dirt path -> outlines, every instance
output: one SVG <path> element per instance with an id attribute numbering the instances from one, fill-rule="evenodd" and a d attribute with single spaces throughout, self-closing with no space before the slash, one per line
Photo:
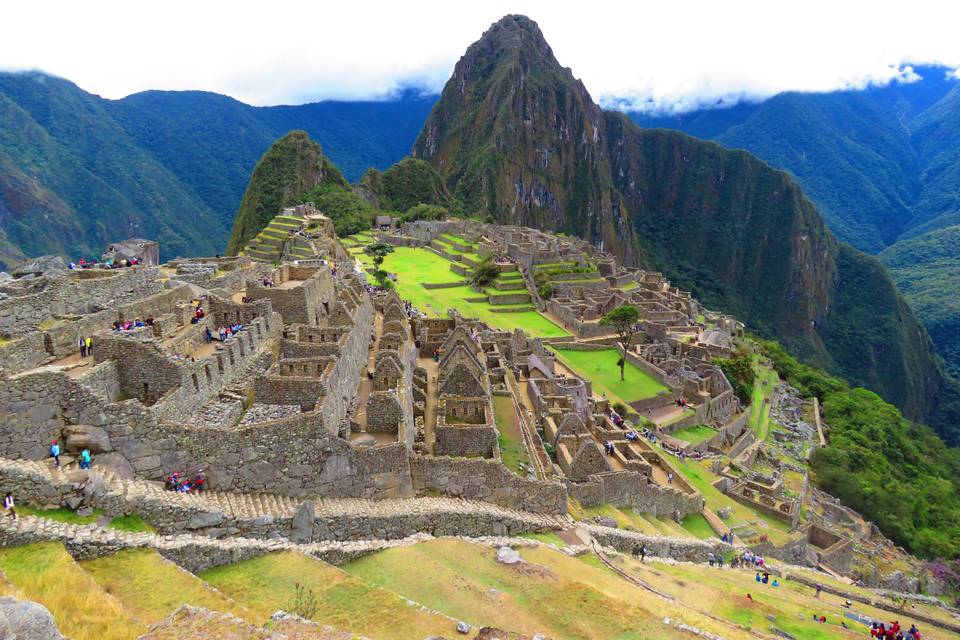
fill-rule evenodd
<path id="1" fill-rule="evenodd" d="M 432 453 L 435 449 L 435 433 L 437 397 L 437 379 L 439 368 L 439 364 L 430 357 L 418 357 L 417 364 L 426 370 L 427 376 L 427 387 L 424 418 L 424 438 L 426 446 L 428 452 Z"/>
<path id="2" fill-rule="evenodd" d="M 379 343 L 383 333 L 383 316 L 378 312 L 375 316 L 373 325 L 374 331 L 374 339 L 369 350 L 367 365 L 361 376 L 357 396 L 357 408 L 354 418 L 360 428 L 360 432 L 366 432 L 367 422 L 367 413 L 366 408 L 368 399 L 373 387 L 373 381 L 368 377 L 367 372 L 372 372 L 375 367 L 376 359 L 379 349 Z"/>

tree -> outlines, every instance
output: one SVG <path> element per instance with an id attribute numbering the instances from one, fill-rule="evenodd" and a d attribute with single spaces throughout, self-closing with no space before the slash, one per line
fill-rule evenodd
<path id="1" fill-rule="evenodd" d="M 372 257 L 374 268 L 373 276 L 381 287 L 388 287 L 388 273 L 382 269 L 383 262 L 386 256 L 394 251 L 394 247 L 388 243 L 376 242 L 368 245 L 364 247 L 364 252 Z"/>
<path id="2" fill-rule="evenodd" d="M 611 326 L 617 334 L 620 342 L 623 346 L 625 354 L 629 351 L 634 334 L 637 332 L 637 325 L 639 318 L 639 313 L 636 307 L 632 305 L 621 305 L 605 315 L 600 321 L 600 325 Z M 625 380 L 625 368 L 626 358 L 625 355 L 619 359 L 621 374 L 621 380 Z"/>
<path id="3" fill-rule="evenodd" d="M 481 288 L 488 286 L 494 283 L 499 276 L 500 270 L 489 255 L 476 264 L 469 278 L 470 282 L 474 287 Z"/>

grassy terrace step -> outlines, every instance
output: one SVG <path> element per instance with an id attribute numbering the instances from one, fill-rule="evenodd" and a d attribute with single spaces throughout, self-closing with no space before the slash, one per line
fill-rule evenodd
<path id="1" fill-rule="evenodd" d="M 82 569 L 59 543 L 44 543 L 0 550 L 0 566 L 8 581 L 13 584 L 24 598 L 38 602 L 46 607 L 60 624 L 60 630 L 75 640 L 132 640 L 146 631 L 147 626 L 129 613 Z"/>
<path id="2" fill-rule="evenodd" d="M 315 595 L 317 604 L 314 620 L 375 638 L 387 640 L 403 640 L 450 634 L 452 622 L 443 616 L 426 612 L 409 605 L 400 596 L 380 588 L 379 581 L 358 578 L 328 564 L 295 552 L 281 552 L 209 570 L 200 574 L 201 578 L 264 620 L 278 609 L 288 609 L 295 596 L 295 584 L 298 583 Z"/>
<path id="3" fill-rule="evenodd" d="M 501 271 L 498 277 L 501 280 L 521 280 L 523 276 L 521 272 L 517 271 Z"/>
<path id="4" fill-rule="evenodd" d="M 162 620 L 184 603 L 217 611 L 230 613 L 251 621 L 257 621 L 257 617 L 250 611 L 222 593 L 212 588 L 197 577 L 183 570 L 151 549 L 129 549 L 116 554 L 81 562 L 80 566 L 86 571 L 99 587 L 121 602 L 124 609 L 149 625 Z"/>

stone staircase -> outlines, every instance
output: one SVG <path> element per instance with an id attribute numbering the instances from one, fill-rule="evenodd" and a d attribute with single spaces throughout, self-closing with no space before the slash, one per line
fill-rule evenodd
<path id="1" fill-rule="evenodd" d="M 297 216 L 281 214 L 276 216 L 245 246 L 240 255 L 247 256 L 254 260 L 274 264 L 279 263 L 285 255 L 293 259 L 309 259 L 314 257 L 315 253 L 312 243 L 306 238 L 297 235 L 305 221 Z"/>
<path id="2" fill-rule="evenodd" d="M 449 497 L 419 497 L 378 500 L 324 497 L 306 501 L 280 495 L 213 491 L 186 494 L 166 490 L 161 482 L 122 478 L 109 469 L 94 466 L 104 481 L 103 491 L 91 501 L 110 515 L 136 513 L 160 532 L 202 534 L 220 538 L 238 535 L 251 538 L 293 537 L 295 526 L 302 527 L 302 540 L 358 540 L 372 538 L 398 539 L 422 532 L 438 535 L 514 535 L 525 532 L 560 530 L 572 525 L 570 516 L 518 511 L 487 502 Z M 77 495 L 86 476 L 71 463 L 63 470 L 55 468 L 51 461 L 10 460 L 0 458 L 0 485 L 13 487 L 21 501 L 55 505 L 63 504 L 67 497 Z M 299 510 L 306 523 L 294 524 Z"/>

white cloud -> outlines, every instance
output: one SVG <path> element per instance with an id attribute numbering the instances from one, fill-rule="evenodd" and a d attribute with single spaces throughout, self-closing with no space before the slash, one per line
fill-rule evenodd
<path id="1" fill-rule="evenodd" d="M 438 90 L 467 46 L 504 13 L 524 13 L 538 22 L 561 63 L 571 67 L 597 99 L 624 98 L 630 104 L 668 109 L 767 96 L 783 90 L 824 90 L 911 78 L 902 63 L 936 62 L 960 66 L 960 40 L 955 36 L 960 4 L 917 0 L 906 10 L 902 3 L 812 0 L 804 3 L 698 0 L 562 3 L 533 0 L 462 2 L 293 2 L 289 0 L 217 2 L 170 0 L 162 3 L 33 0 L 6 4 L 0 15 L 0 69 L 40 69 L 71 79 L 87 90 L 112 98 L 147 89 L 200 89 L 217 91 L 254 104 L 294 103 L 323 98 L 366 98 L 382 96 L 402 86 L 415 84 Z"/>

